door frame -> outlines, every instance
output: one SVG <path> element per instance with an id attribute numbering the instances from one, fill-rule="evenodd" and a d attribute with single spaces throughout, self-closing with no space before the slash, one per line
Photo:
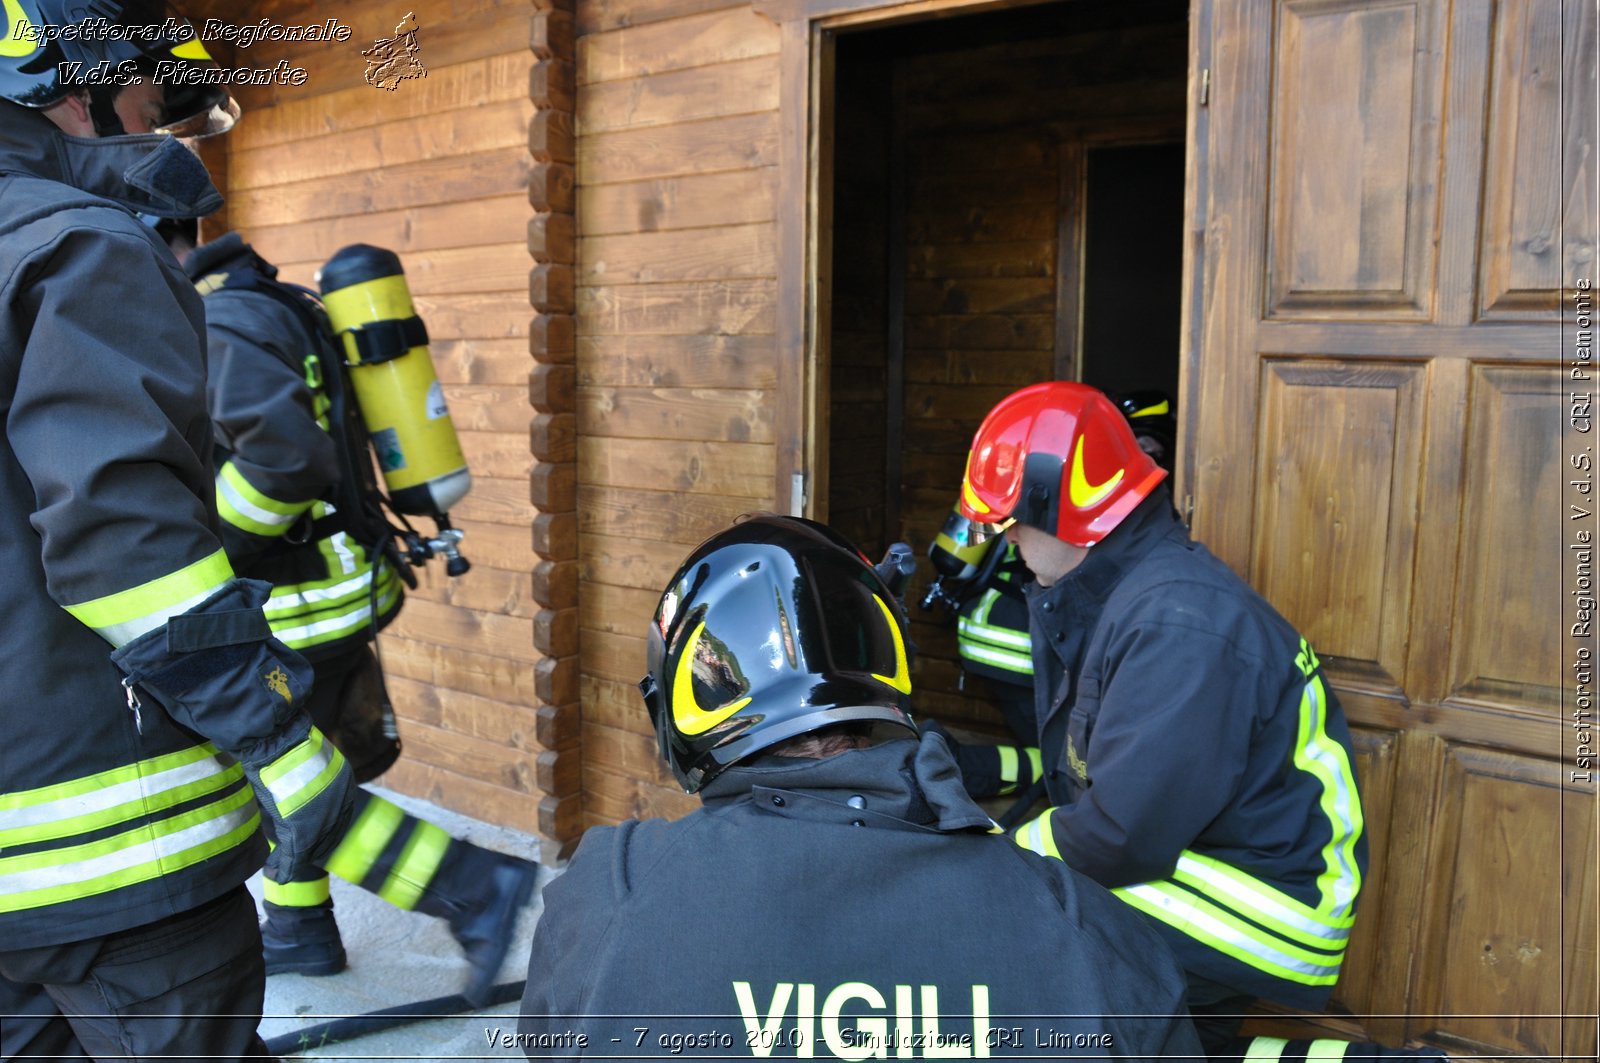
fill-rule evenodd
<path id="1" fill-rule="evenodd" d="M 841 32 L 1072 0 L 754 0 L 753 10 L 780 26 L 780 138 L 777 223 L 776 370 L 774 421 L 775 459 L 773 498 L 776 512 L 827 520 L 830 362 L 835 37 Z M 1205 100 L 1211 0 L 1190 0 L 1190 35 L 1184 131 L 1186 178 L 1179 378 L 1180 408 L 1190 408 L 1198 397 L 1197 376 L 1203 301 Z M 1175 497 L 1186 516 L 1194 509 L 1189 490 L 1195 416 L 1182 418 L 1175 469 Z"/>

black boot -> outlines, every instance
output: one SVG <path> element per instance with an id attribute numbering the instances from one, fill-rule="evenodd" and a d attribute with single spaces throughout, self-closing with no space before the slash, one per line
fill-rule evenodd
<path id="1" fill-rule="evenodd" d="M 311 977 L 331 976 L 346 968 L 346 955 L 330 902 L 310 907 L 293 907 L 264 902 L 267 917 L 261 926 L 266 974 L 295 973 Z"/>
<path id="2" fill-rule="evenodd" d="M 480 1007 L 487 1003 L 496 976 L 510 946 L 519 913 L 531 895 L 537 874 L 537 864 L 517 858 L 484 850 L 474 850 L 475 862 L 486 863 L 485 858 L 492 858 L 493 866 L 485 868 L 468 900 L 453 905 L 447 919 L 452 934 L 461 946 L 471 968 L 470 979 L 462 995 L 475 1006 Z"/>

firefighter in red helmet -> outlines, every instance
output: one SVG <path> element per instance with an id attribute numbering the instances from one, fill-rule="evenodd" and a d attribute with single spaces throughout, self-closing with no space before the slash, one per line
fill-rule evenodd
<path id="1" fill-rule="evenodd" d="M 1023 389 L 1001 401 L 982 422 L 970 451 L 958 507 L 979 536 L 1006 533 L 1036 578 L 1027 588 L 1038 739 L 1050 808 L 1015 832 L 1018 844 L 1083 871 L 1145 917 L 1172 946 L 1189 979 L 1188 1003 L 1207 1052 L 1215 1058 L 1290 1059 L 1322 1054 L 1412 1055 L 1378 1046 L 1236 1038 L 1240 1013 L 1257 997 L 1308 1010 L 1323 1007 L 1337 980 L 1367 865 L 1367 846 L 1348 727 L 1312 647 L 1281 615 L 1202 545 L 1193 541 L 1171 506 L 1167 474 L 1140 445 L 1123 413 L 1098 389 L 1071 382 L 1050 382 Z"/>

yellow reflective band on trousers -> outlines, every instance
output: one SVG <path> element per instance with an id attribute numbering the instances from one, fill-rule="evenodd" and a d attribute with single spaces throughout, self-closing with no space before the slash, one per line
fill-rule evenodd
<path id="1" fill-rule="evenodd" d="M 363 885 L 384 852 L 409 820 L 413 825 L 411 833 L 385 879 L 376 891 L 380 897 L 401 908 L 412 909 L 437 872 L 451 840 L 446 832 L 434 825 L 407 816 L 396 804 L 370 794 L 368 801 L 324 865 L 326 870 L 353 884 Z"/>
<path id="2" fill-rule="evenodd" d="M 1020 774 L 1021 760 L 1018 749 L 1010 746 L 997 746 L 999 757 L 999 773 L 1002 784 L 998 794 L 1003 796 L 1015 792 L 1021 780 Z M 1021 751 L 1026 754 L 1031 770 L 1030 781 L 1042 778 L 1042 758 L 1038 747 L 1028 747 Z"/>
<path id="3" fill-rule="evenodd" d="M 0 912 L 27 910 L 83 899 L 167 875 L 214 857 L 248 841 L 259 827 L 259 813 L 250 788 L 242 787 L 216 801 L 100 840 L 69 847 L 0 858 Z"/>
<path id="4" fill-rule="evenodd" d="M 281 907 L 314 907 L 330 901 L 330 878 L 325 875 L 314 880 L 279 883 L 262 876 L 263 899 Z"/>
<path id="5" fill-rule="evenodd" d="M 144 816 L 160 813 L 244 779 L 240 766 L 220 759 L 214 746 L 208 743 L 70 781 L 21 792 L 0 795 L 0 851 L 22 845 L 85 834 Z"/>
<path id="6" fill-rule="evenodd" d="M 997 751 L 999 758 L 999 774 L 1002 784 L 999 791 L 1000 795 L 1008 795 L 1017 789 L 1020 759 L 1015 748 L 1008 746 L 998 746 Z"/>
<path id="7" fill-rule="evenodd" d="M 67 612 L 98 633 L 116 648 L 164 624 L 170 617 L 188 611 L 222 588 L 234 575 L 225 553 L 220 550 L 181 569 L 137 586 L 83 603 L 65 606 Z"/>
<path id="8" fill-rule="evenodd" d="M 1283 1052 L 1289 1043 L 1286 1039 L 1271 1037 L 1257 1037 L 1252 1039 L 1242 1059 L 1247 1060 L 1278 1061 L 1283 1059 Z M 1310 1042 L 1303 1057 L 1309 1063 L 1324 1061 L 1343 1060 L 1350 1046 L 1349 1042 L 1332 1039 L 1315 1039 Z"/>
<path id="9" fill-rule="evenodd" d="M 344 757 L 314 726 L 306 739 L 262 769 L 260 773 L 261 780 L 271 793 L 280 816 L 287 818 L 323 792 L 338 774 L 344 763 Z"/>
<path id="10" fill-rule="evenodd" d="M 223 465 L 215 480 L 216 500 L 219 518 L 229 524 L 251 534 L 267 537 L 281 537 L 310 505 L 310 501 L 295 503 L 278 500 L 253 487 L 231 459 Z"/>
<path id="11" fill-rule="evenodd" d="M 417 820 L 411 834 L 393 868 L 378 893 L 381 898 L 399 908 L 407 910 L 413 909 L 438 870 L 451 840 L 443 829 L 425 821 Z"/>

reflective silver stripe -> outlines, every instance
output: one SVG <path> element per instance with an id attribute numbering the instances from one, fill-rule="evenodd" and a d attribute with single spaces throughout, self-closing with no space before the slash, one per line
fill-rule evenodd
<path id="1" fill-rule="evenodd" d="M 263 508 L 246 497 L 219 472 L 215 480 L 216 490 L 236 511 L 261 524 L 276 527 L 292 524 L 299 517 L 299 513 L 285 514 Z"/>
<path id="2" fill-rule="evenodd" d="M 997 649 L 992 649 L 971 643 L 962 643 L 959 647 L 960 654 L 973 660 L 1011 671 L 1032 675 L 1032 658 Z"/>
<path id="3" fill-rule="evenodd" d="M 337 532 L 328 541 L 331 548 L 339 559 L 343 572 L 350 573 L 357 571 L 358 563 L 353 552 L 347 543 L 345 533 Z"/>
<path id="4" fill-rule="evenodd" d="M 104 788 L 35 805 L 0 811 L 0 833 L 57 822 L 113 808 L 228 772 L 233 767 L 213 757 L 204 759 L 145 776 L 110 785 Z"/>
<path id="5" fill-rule="evenodd" d="M 163 625 L 172 617 L 189 611 L 213 595 L 224 586 L 224 581 L 193 596 L 132 620 L 96 628 L 97 633 L 117 648 Z"/>
<path id="6" fill-rule="evenodd" d="M 300 791 L 314 782 L 330 764 L 336 754 L 333 745 L 322 739 L 320 746 L 302 762 L 285 774 L 266 783 L 281 813 L 287 807 L 294 807 L 298 803 L 292 800 Z"/>
<path id="7" fill-rule="evenodd" d="M 370 581 L 372 569 L 368 568 L 360 574 L 332 586 L 275 593 L 268 599 L 265 608 L 269 613 L 276 610 L 297 609 L 327 601 L 336 600 L 367 586 Z"/>
<path id="8" fill-rule="evenodd" d="M 995 644 L 1027 651 L 1031 649 L 1031 637 L 1027 634 L 961 617 L 958 623 L 958 630 L 960 634 L 976 637 Z"/>
<path id="9" fill-rule="evenodd" d="M 170 834 L 153 836 L 111 853 L 76 861 L 0 874 L 0 897 L 33 891 L 64 887 L 114 874 L 154 862 L 173 860 L 189 850 L 224 837 L 247 824 L 257 813 L 255 802 L 245 801 L 240 807 Z"/>
<path id="10" fill-rule="evenodd" d="M 1350 927 L 1339 928 L 1307 918 L 1247 881 L 1248 876 L 1236 869 L 1229 875 L 1185 853 L 1177 861 L 1177 872 L 1200 880 L 1213 891 L 1211 897 L 1215 902 L 1261 922 L 1266 921 L 1280 922 L 1311 939 L 1308 943 L 1324 948 L 1344 948 L 1350 933 Z"/>
<path id="11" fill-rule="evenodd" d="M 297 641 L 344 629 L 356 623 L 366 621 L 371 615 L 371 606 L 365 603 L 337 616 L 290 628 L 274 628 L 274 634 L 281 641 L 291 646 L 295 645 Z"/>
<path id="12" fill-rule="evenodd" d="M 1133 896 L 1159 911 L 1152 913 L 1181 931 L 1204 940 L 1210 938 L 1224 943 L 1224 950 L 1242 959 L 1253 957 L 1275 967 L 1317 978 L 1332 978 L 1338 975 L 1340 957 L 1330 964 L 1316 964 L 1285 953 L 1258 937 L 1244 933 L 1196 905 L 1147 883 L 1115 889 L 1114 894 Z"/>
<path id="13" fill-rule="evenodd" d="M 1305 694 L 1311 709 L 1311 733 L 1301 750 L 1303 755 L 1320 766 L 1332 782 L 1333 811 L 1338 821 L 1330 824 L 1334 834 L 1329 843 L 1340 871 L 1331 885 L 1331 912 L 1337 916 L 1346 916 L 1352 912 L 1360 881 L 1360 870 L 1351 862 L 1353 846 L 1348 841 L 1361 833 L 1357 800 L 1350 776 L 1350 766 L 1342 748 L 1327 737 L 1325 725 L 1325 708 L 1321 694 L 1323 689 L 1320 677 L 1313 677 L 1307 684 Z"/>

